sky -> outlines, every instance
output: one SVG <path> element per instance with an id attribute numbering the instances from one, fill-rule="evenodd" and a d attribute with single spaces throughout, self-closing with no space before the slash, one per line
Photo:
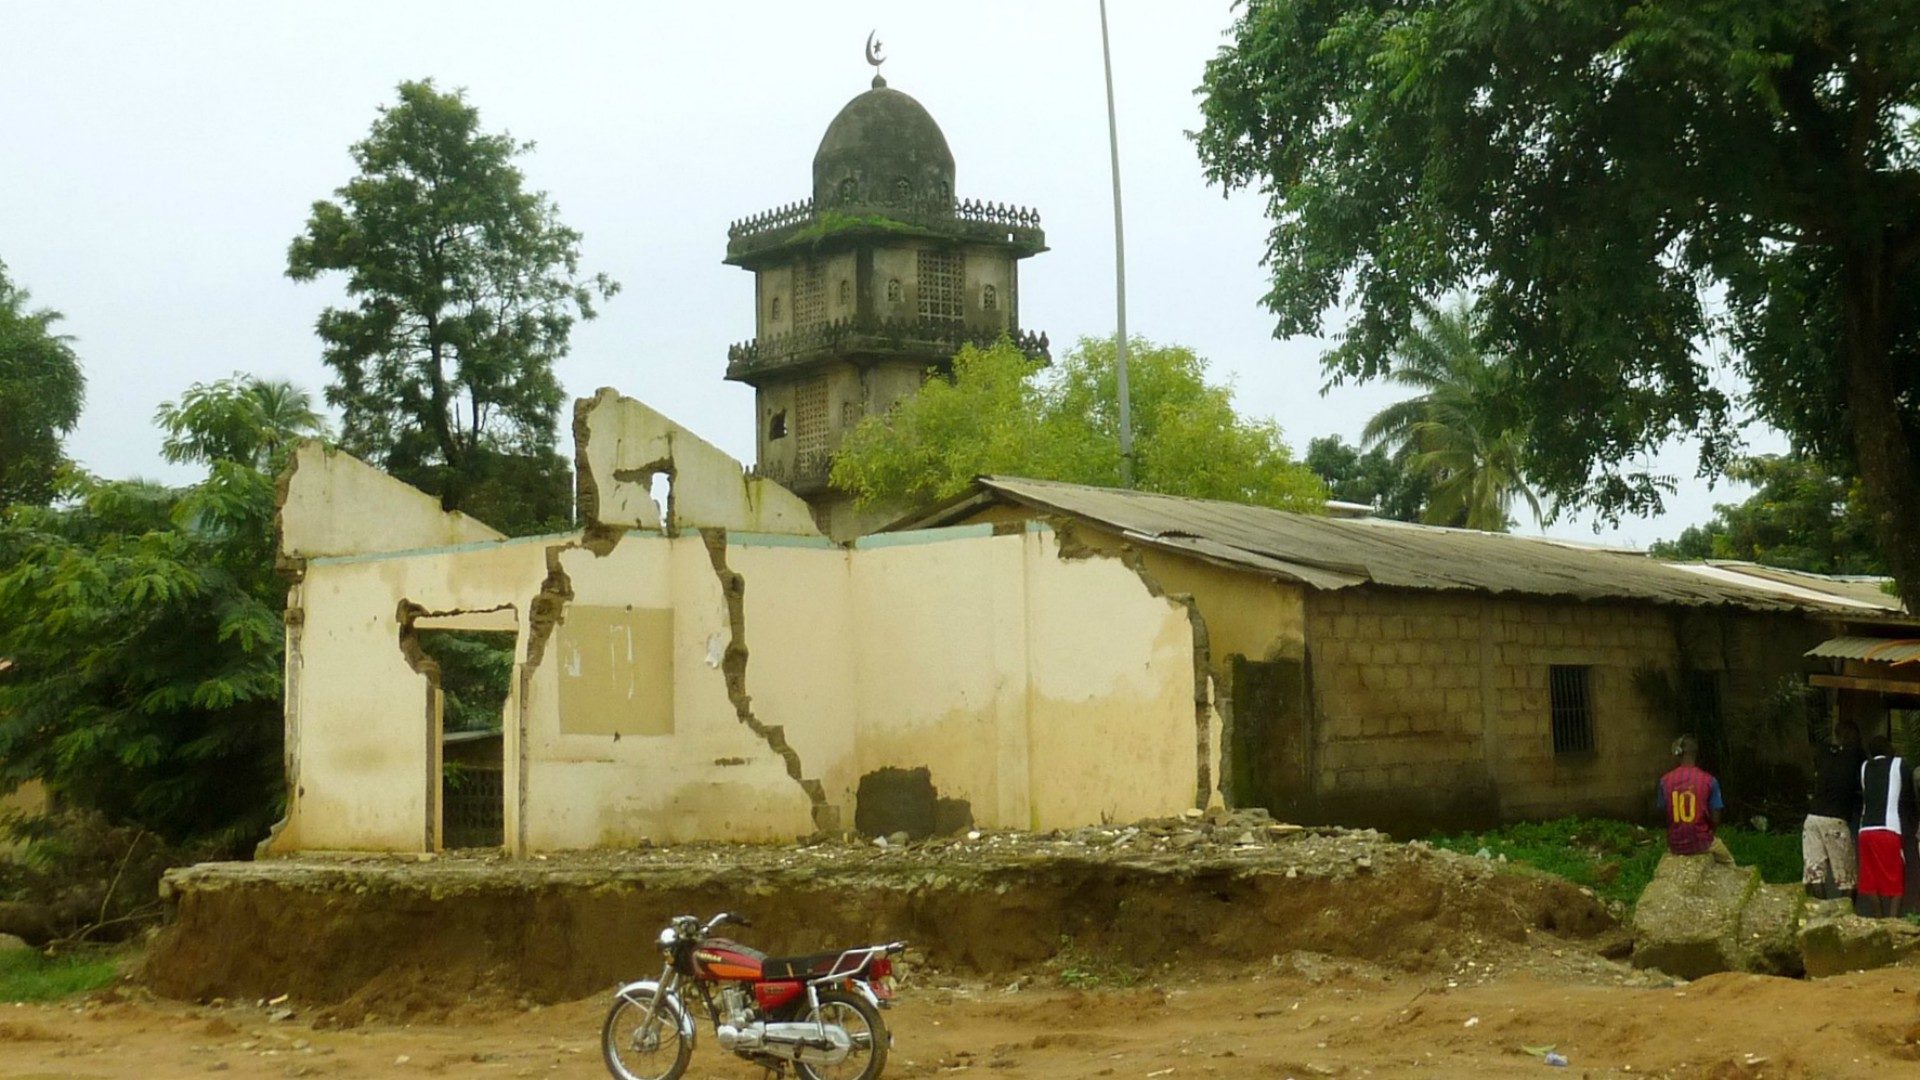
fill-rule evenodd
<path id="1" fill-rule="evenodd" d="M 329 380 L 311 327 L 322 308 L 343 298 L 336 280 L 298 285 L 284 277 L 286 250 L 312 206 L 352 176 L 349 150 L 404 79 L 466 89 L 486 128 L 537 143 L 519 165 L 584 237 L 582 270 L 609 273 L 624 289 L 578 329 L 557 373 L 574 397 L 607 385 L 647 401 L 746 462 L 753 458 L 752 391 L 722 379 L 727 345 L 752 336 L 752 277 L 721 263 L 729 221 L 810 195 L 810 160 L 827 123 L 872 77 L 861 53 L 869 30 L 879 31 L 889 85 L 919 98 L 941 125 L 957 161 L 956 195 L 1038 208 L 1051 250 L 1022 264 L 1021 319 L 1061 348 L 1080 336 L 1112 333 L 1114 304 L 1112 213 L 1098 11 L 1094 0 L 977 0 L 963 5 L 852 0 L 777 3 L 195 2 L 0 1 L 0 259 L 40 305 L 61 311 L 89 378 L 87 408 L 68 451 L 96 474 L 189 482 L 192 471 L 160 463 L 153 411 L 191 384 L 243 371 L 293 381 L 319 394 Z M 1369 416 L 1399 395 L 1383 384 L 1322 391 L 1319 339 L 1276 340 L 1264 309 L 1265 200 L 1208 187 L 1186 132 L 1200 124 L 1194 88 L 1232 19 L 1228 0 L 1110 0 L 1126 230 L 1129 329 L 1138 335 L 1192 346 L 1235 391 L 1242 412 L 1276 418 L 1298 453 L 1317 435 L 1355 437 Z M 1744 489 L 1692 480 L 1693 451 L 1679 445 L 1655 460 L 1683 482 L 1666 515 L 1596 532 L 1591 515 L 1569 514 L 1545 531 L 1571 539 L 1643 546 L 1711 516 L 1713 502 L 1738 501 Z M 1778 449 L 1776 436 L 1754 434 L 1755 449 Z"/>

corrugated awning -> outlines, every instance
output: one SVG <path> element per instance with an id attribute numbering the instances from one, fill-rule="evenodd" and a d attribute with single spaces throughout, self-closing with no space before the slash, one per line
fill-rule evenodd
<path id="1" fill-rule="evenodd" d="M 1858 636 L 1844 636 L 1826 640 L 1804 654 L 1811 657 L 1861 660 L 1896 665 L 1920 662 L 1920 638 L 1893 638 Z"/>

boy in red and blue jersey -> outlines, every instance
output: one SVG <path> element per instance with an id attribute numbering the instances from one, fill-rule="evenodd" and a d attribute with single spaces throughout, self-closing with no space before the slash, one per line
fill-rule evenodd
<path id="1" fill-rule="evenodd" d="M 1669 851 L 1677 855 L 1692 855 L 1708 853 L 1717 847 L 1715 830 L 1721 819 L 1723 801 L 1718 780 L 1697 766 L 1698 743 L 1692 736 L 1682 735 L 1673 742 L 1672 751 L 1679 764 L 1660 778 L 1657 788 L 1659 803 L 1667 825 Z"/>

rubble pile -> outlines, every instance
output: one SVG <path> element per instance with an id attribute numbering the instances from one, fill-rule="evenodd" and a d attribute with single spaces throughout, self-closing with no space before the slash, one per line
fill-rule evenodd
<path id="1" fill-rule="evenodd" d="M 973 976 L 1020 975 L 1068 953 L 1131 969 L 1246 964 L 1301 950 L 1412 970 L 1473 972 L 1475 958 L 1496 950 L 1539 950 L 1559 941 L 1575 952 L 1617 925 L 1593 895 L 1563 880 L 1373 832 L 1273 822 L 1264 812 L 1214 810 L 1126 824 L 1035 833 L 972 830 L 928 840 L 851 836 L 781 845 L 698 844 L 539 855 L 338 856 L 199 865 L 170 873 L 162 887 L 173 914 L 150 956 L 148 975 L 163 993 L 190 998 L 288 992 L 308 1001 L 372 1000 L 496 989 L 542 1001 L 563 1000 L 658 969 L 653 936 L 673 914 L 735 911 L 753 920 L 743 939 L 773 955 L 904 938 L 927 967 Z"/>

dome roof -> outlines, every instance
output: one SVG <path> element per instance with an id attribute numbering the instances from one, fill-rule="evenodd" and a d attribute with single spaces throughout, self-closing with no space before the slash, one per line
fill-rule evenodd
<path id="1" fill-rule="evenodd" d="M 876 207 L 949 202 L 952 198 L 955 170 L 954 160 L 941 130 L 924 107 L 913 97 L 887 87 L 885 81 L 876 75 L 872 89 L 852 99 L 829 124 L 813 160 L 813 191 L 815 207 L 864 206 Z"/>

